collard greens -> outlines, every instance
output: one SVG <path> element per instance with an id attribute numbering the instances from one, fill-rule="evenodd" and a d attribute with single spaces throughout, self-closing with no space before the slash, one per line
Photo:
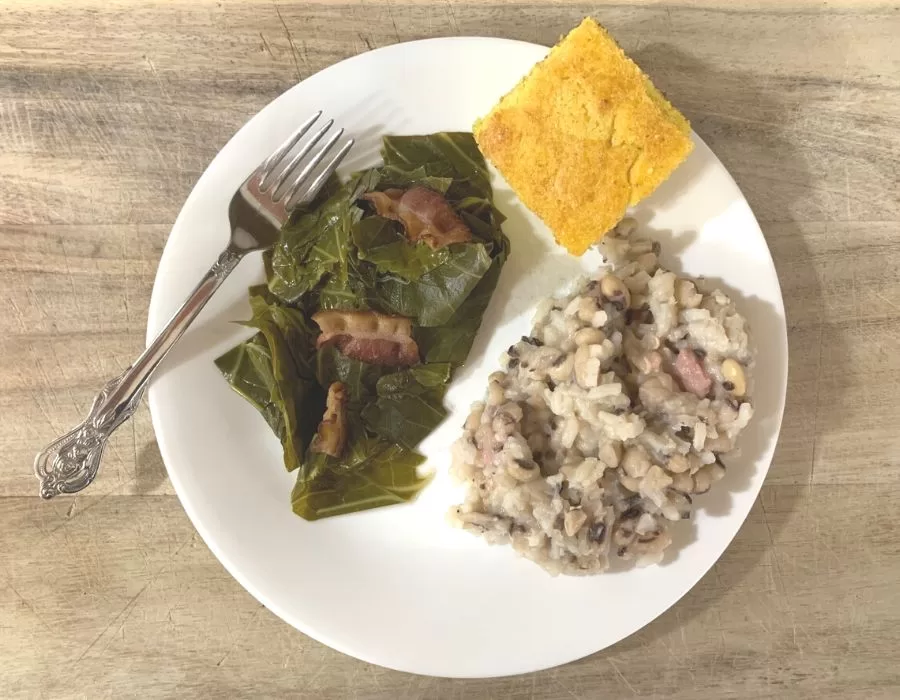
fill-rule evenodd
<path id="1" fill-rule="evenodd" d="M 424 460 L 416 447 L 447 416 L 442 400 L 455 369 L 464 363 L 509 252 L 509 241 L 500 229 L 503 217 L 494 207 L 486 165 L 470 133 L 442 133 L 424 136 L 390 136 L 383 138 L 383 165 L 354 175 L 344 184 L 333 178 L 314 204 L 286 223 L 274 247 L 264 257 L 267 283 L 250 289 L 252 317 L 246 324 L 259 332 L 215 361 L 234 390 L 255 406 L 282 444 L 285 467 L 298 475 L 291 497 L 293 511 L 308 521 L 412 500 L 428 481 L 416 471 Z M 315 348 L 318 328 L 310 316 L 322 309 L 369 310 L 409 317 L 420 350 L 421 364 L 401 369 L 367 363 L 345 356 L 336 347 Z M 424 186 L 443 194 L 472 232 L 474 240 L 434 250 L 423 243 L 410 243 L 399 223 L 378 216 L 361 195 L 369 191 Z M 327 387 L 338 380 L 347 386 L 349 442 L 339 459 L 309 450 L 323 412 Z"/>

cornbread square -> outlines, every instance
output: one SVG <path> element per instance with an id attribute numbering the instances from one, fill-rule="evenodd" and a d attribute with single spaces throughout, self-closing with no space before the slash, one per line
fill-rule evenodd
<path id="1" fill-rule="evenodd" d="M 526 77 L 474 126 L 474 134 L 481 151 L 497 167 L 527 207 L 544 220 L 559 242 L 573 255 L 581 255 L 624 217 L 625 210 L 653 192 L 689 154 L 693 147 L 688 121 L 667 101 L 635 63 L 629 59 L 603 27 L 589 17 L 567 35 Z"/>

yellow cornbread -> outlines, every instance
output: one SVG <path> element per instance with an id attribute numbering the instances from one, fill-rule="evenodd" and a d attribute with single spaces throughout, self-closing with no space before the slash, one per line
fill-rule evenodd
<path id="1" fill-rule="evenodd" d="M 626 56 L 607 32 L 590 17 L 573 30 L 474 127 L 474 134 L 481 151 L 500 171 L 524 203 L 548 225 L 561 245 L 574 255 L 580 255 L 622 219 L 627 207 L 635 204 L 655 190 L 689 154 L 692 148 L 689 123 L 659 92 L 637 65 Z"/>

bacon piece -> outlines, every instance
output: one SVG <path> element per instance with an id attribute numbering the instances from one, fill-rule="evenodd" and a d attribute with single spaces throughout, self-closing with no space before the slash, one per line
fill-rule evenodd
<path id="1" fill-rule="evenodd" d="M 704 368 L 702 363 L 692 349 L 681 349 L 678 354 L 673 366 L 675 373 L 684 389 L 702 398 L 707 395 L 712 385 L 712 380 Z"/>
<path id="2" fill-rule="evenodd" d="M 433 249 L 438 249 L 451 244 L 467 242 L 472 239 L 472 232 L 453 210 L 447 201 L 441 194 L 419 185 L 408 190 L 392 189 L 381 192 L 368 192 L 361 197 L 374 204 L 379 216 L 402 222 L 408 239 L 414 243 L 423 241 Z"/>
<path id="3" fill-rule="evenodd" d="M 330 385 L 327 394 L 325 412 L 310 446 L 311 451 L 329 455 L 336 458 L 341 456 L 346 445 L 347 433 L 347 420 L 345 410 L 347 399 L 346 387 L 343 383 L 335 382 Z"/>
<path id="4" fill-rule="evenodd" d="M 332 310 L 315 313 L 312 318 L 322 330 L 316 341 L 317 348 L 333 344 L 346 356 L 372 364 L 391 366 L 409 366 L 419 363 L 419 353 L 417 344 L 411 336 L 411 321 L 405 317 L 385 315 L 371 311 L 343 311 Z"/>

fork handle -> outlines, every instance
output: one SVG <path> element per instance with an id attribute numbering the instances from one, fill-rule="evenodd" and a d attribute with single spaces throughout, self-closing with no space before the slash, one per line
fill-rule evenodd
<path id="1" fill-rule="evenodd" d="M 104 447 L 115 429 L 134 414 L 149 379 L 158 366 L 215 292 L 244 256 L 246 252 L 229 245 L 213 264 L 187 299 L 153 341 L 129 368 L 106 384 L 94 400 L 87 418 L 72 430 L 48 445 L 35 459 L 35 473 L 40 482 L 40 496 L 47 499 L 62 493 L 76 493 L 89 485 L 96 476 Z"/>

